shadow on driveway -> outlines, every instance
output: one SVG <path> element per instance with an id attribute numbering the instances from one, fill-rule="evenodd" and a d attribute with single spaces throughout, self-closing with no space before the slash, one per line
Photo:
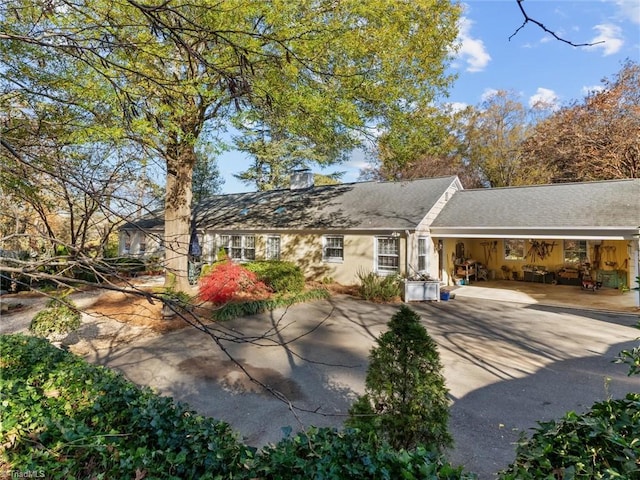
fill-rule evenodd
<path id="1" fill-rule="evenodd" d="M 399 305 L 378 305 L 344 296 L 209 326 L 219 345 L 209 336 L 190 328 L 148 338 L 142 338 L 127 345 L 90 352 L 88 360 L 121 370 L 128 378 L 188 404 L 198 412 L 230 423 L 249 445 L 260 446 L 281 440 L 283 427 L 341 426 L 353 400 L 363 391 L 369 351 Z M 620 350 L 630 347 L 639 333 L 631 316 L 525 305 L 466 298 L 448 302 L 410 304 L 422 317 L 426 328 L 438 344 L 452 401 L 451 428 L 456 444 L 450 456 L 453 462 L 479 474 L 479 479 L 489 479 L 513 460 L 518 434 L 536 426 L 536 422 L 561 417 L 567 410 L 584 411 L 596 401 L 639 390 L 639 379 L 626 377 L 626 367 L 611 363 Z M 243 369 L 281 395 L 275 396 L 243 377 Z"/>

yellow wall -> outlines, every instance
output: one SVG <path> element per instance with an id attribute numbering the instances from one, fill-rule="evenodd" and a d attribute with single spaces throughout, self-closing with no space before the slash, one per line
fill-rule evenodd
<path id="1" fill-rule="evenodd" d="M 521 260 L 511 260 L 505 259 L 505 247 L 503 239 L 443 239 L 446 268 L 447 283 L 453 284 L 452 273 L 454 269 L 454 261 L 457 242 L 464 244 L 465 258 L 474 260 L 486 266 L 496 280 L 501 279 L 512 278 L 512 272 L 517 272 L 519 280 L 523 280 L 523 265 L 533 265 L 542 270 L 555 272 L 566 266 L 564 262 L 564 240 L 541 239 L 537 242 L 546 242 L 548 255 L 541 258 L 531 249 L 532 245 L 529 240 L 525 240 L 525 258 Z M 621 240 L 605 240 L 601 241 L 587 241 L 587 257 L 594 268 L 596 245 L 599 245 L 600 255 L 600 262 L 599 269 L 606 270 L 621 270 L 626 271 L 628 285 L 633 283 L 629 277 L 631 268 L 632 248 L 629 241 Z M 503 265 L 507 270 L 506 274 L 502 269 Z"/>
<path id="2" fill-rule="evenodd" d="M 319 281 L 328 280 L 346 285 L 359 284 L 357 273 L 362 272 L 367 273 L 374 270 L 374 261 L 375 234 L 369 233 L 359 235 L 347 234 L 343 235 L 344 260 L 341 262 L 323 261 L 323 234 L 262 233 L 254 234 L 256 241 L 256 260 L 266 259 L 266 240 L 268 236 L 280 236 L 280 260 L 292 262 L 299 266 L 307 279 Z M 406 261 L 406 250 L 404 238 L 400 238 L 400 273 L 404 273 Z M 203 251 L 207 252 L 211 249 L 205 246 Z M 205 253 L 205 262 L 208 257 Z M 207 244 L 210 240 L 203 242 Z"/>
<path id="3" fill-rule="evenodd" d="M 281 236 L 281 259 L 293 262 L 300 266 L 307 278 L 320 281 L 324 279 L 331 280 L 345 285 L 358 283 L 357 275 L 358 271 L 369 272 L 373 270 L 374 237 L 370 235 L 343 235 L 344 255 L 344 261 L 340 262 L 323 261 L 322 256 L 323 247 L 322 236 L 313 234 L 299 235 L 286 234 Z"/>

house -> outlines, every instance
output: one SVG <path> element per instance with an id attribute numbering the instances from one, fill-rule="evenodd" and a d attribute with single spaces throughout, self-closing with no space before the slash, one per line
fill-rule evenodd
<path id="1" fill-rule="evenodd" d="M 328 279 L 345 284 L 357 283 L 358 271 L 409 276 L 422 271 L 446 284 L 503 278 L 542 282 L 580 284 L 582 278 L 593 277 L 606 287 L 633 287 L 639 271 L 640 205 L 640 179 L 465 190 L 456 176 L 441 177 L 399 182 L 365 182 L 314 187 L 312 173 L 304 171 L 293 176 L 291 189 L 214 196 L 196 207 L 194 220 L 204 262 L 212 264 L 221 248 L 234 260 L 279 259 L 294 262 L 302 268 L 308 278 L 318 280 Z M 163 219 L 153 215 L 121 228 L 121 253 L 146 256 L 160 253 Z"/>
<path id="2" fill-rule="evenodd" d="M 314 186 L 312 172 L 297 172 L 290 189 L 213 196 L 195 208 L 194 218 L 202 253 L 202 261 L 212 264 L 221 248 L 235 261 L 280 259 L 293 262 L 300 266 L 307 277 L 318 280 L 328 279 L 345 284 L 357 283 L 357 272 L 375 272 L 381 275 L 414 273 L 422 270 L 436 276 L 438 255 L 429 236 L 429 225 L 446 203 L 462 186 L 458 178 L 451 176 L 403 182 L 367 182 L 320 186 Z M 152 215 L 140 221 L 127 224 L 120 230 L 120 250 L 123 255 L 154 255 L 161 249 L 162 217 Z"/>
<path id="3" fill-rule="evenodd" d="M 451 281 L 450 272 L 456 276 L 470 269 L 472 278 L 478 279 L 482 269 L 488 278 L 504 278 L 553 283 L 580 284 L 582 277 L 587 275 L 600 282 L 606 287 L 633 287 L 638 276 L 640 229 L 640 178 L 606 181 L 467 190 L 457 192 L 430 225 L 430 235 L 442 245 L 443 268 L 441 278 Z"/>

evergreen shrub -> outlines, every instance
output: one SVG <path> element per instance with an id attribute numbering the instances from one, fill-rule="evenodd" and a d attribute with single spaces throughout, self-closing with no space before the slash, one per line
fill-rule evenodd
<path id="1" fill-rule="evenodd" d="M 275 293 L 297 293 L 303 290 L 305 286 L 305 279 L 300 267 L 290 262 L 280 261 L 256 261 L 246 264 L 246 268 L 256 274 L 259 280 L 263 282 Z"/>
<path id="2" fill-rule="evenodd" d="M 435 342 L 421 324 L 419 315 L 404 304 L 388 323 L 389 329 L 376 340 L 376 346 L 370 351 L 370 361 L 365 381 L 365 393 L 352 406 L 347 424 L 360 430 L 365 436 L 381 438 L 397 449 L 407 449 L 423 446 L 430 450 L 439 451 L 452 444 L 452 438 L 448 430 L 449 410 L 448 392 L 442 372 L 443 368 Z"/>
<path id="3" fill-rule="evenodd" d="M 79 328 L 81 324 L 81 315 L 74 303 L 63 294 L 58 296 L 54 296 L 47 302 L 46 307 L 37 313 L 32 320 L 30 324 L 29 329 L 33 334 L 44 338 L 55 339 L 62 336 L 63 337 Z"/>

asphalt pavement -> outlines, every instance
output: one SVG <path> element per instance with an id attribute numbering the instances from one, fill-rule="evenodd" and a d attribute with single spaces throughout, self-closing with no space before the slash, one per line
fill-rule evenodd
<path id="1" fill-rule="evenodd" d="M 283 427 L 340 426 L 354 398 L 363 392 L 368 353 L 399 305 L 379 305 L 347 297 L 336 297 L 328 301 L 318 301 L 218 325 L 211 325 L 211 335 L 189 329 L 96 351 L 88 357 L 91 361 L 118 369 L 136 383 L 150 385 L 162 393 L 190 404 L 198 412 L 229 422 L 250 445 L 261 446 L 282 439 Z M 640 333 L 636 327 L 638 316 L 465 298 L 447 302 L 412 304 L 439 348 L 452 401 L 450 426 L 456 443 L 450 454 L 451 460 L 478 474 L 480 479 L 489 479 L 515 459 L 515 444 L 522 432 L 529 433 L 538 422 L 561 417 L 567 411 L 583 412 L 597 401 L 640 390 L 640 379 L 626 376 L 626 367 L 611 363 L 620 350 L 631 347 Z M 268 392 L 248 379 L 246 373 L 274 391 Z"/>
<path id="2" fill-rule="evenodd" d="M 375 304 L 340 295 L 327 301 L 318 301 L 210 326 L 209 334 L 188 328 L 160 335 L 148 335 L 138 329 L 124 341 L 97 342 L 85 354 L 88 360 L 117 369 L 134 382 L 152 387 L 159 392 L 189 404 L 195 411 L 230 423 L 248 445 L 260 446 L 281 440 L 284 426 L 296 430 L 310 426 L 341 426 L 351 403 L 363 391 L 369 350 L 399 306 Z M 611 363 L 619 351 L 636 345 L 638 315 L 534 304 L 507 302 L 460 296 L 449 302 L 411 303 L 439 348 L 452 403 L 450 425 L 456 445 L 448 454 L 452 462 L 478 474 L 481 480 L 493 478 L 515 458 L 515 444 L 522 432 L 527 433 L 541 421 L 559 418 L 568 411 L 584 412 L 596 401 L 640 390 L 640 378 L 627 376 L 626 366 Z M 85 316 L 80 334 L 88 345 L 108 320 Z M 13 330 L 4 323 L 2 332 Z M 118 334 L 117 326 L 112 326 L 113 336 Z"/>

